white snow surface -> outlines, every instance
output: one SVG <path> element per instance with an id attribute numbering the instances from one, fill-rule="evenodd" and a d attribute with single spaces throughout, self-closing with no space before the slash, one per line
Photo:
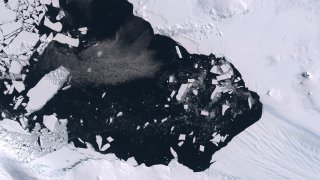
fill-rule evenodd
<path id="1" fill-rule="evenodd" d="M 261 120 L 254 124 L 234 138 L 228 145 L 213 155 L 212 160 L 213 164 L 207 171 L 195 173 L 174 160 L 168 166 L 158 165 L 147 167 L 145 165 L 135 166 L 132 158 L 127 162 L 120 161 L 113 155 L 102 155 L 89 149 L 74 148 L 71 144 L 34 160 L 27 164 L 16 161 L 16 155 L 8 143 L 4 139 L 0 139 L 0 179 L 112 179 L 158 179 L 165 180 L 196 179 L 200 180 L 221 179 L 319 179 L 320 165 L 320 81 L 320 1 L 316 0 L 130 0 L 134 5 L 134 13 L 149 21 L 157 33 L 170 36 L 179 42 L 191 53 L 214 54 L 227 57 L 241 73 L 246 84 L 251 90 L 258 92 L 264 105 L 264 111 Z M 15 133 L 26 134 L 14 121 L 6 120 L 0 122 L 0 126 Z M 301 76 L 302 72 L 308 72 L 309 78 Z M 0 15 L 0 23 L 6 20 Z M 2 1 L 0 1 L 0 12 L 2 13 Z"/>
<path id="2" fill-rule="evenodd" d="M 264 105 L 272 107 L 279 114 L 292 123 L 307 129 L 316 134 L 320 135 L 320 116 L 319 112 L 320 74 L 320 1 L 316 0 L 254 0 L 250 1 L 240 0 L 214 0 L 210 1 L 176 0 L 150 1 L 146 0 L 130 0 L 135 6 L 135 13 L 149 21 L 157 33 L 168 35 L 178 41 L 191 53 L 214 54 L 227 57 L 241 73 L 248 87 L 259 94 Z M 205 11 L 200 10 L 199 3 L 204 7 L 216 9 L 217 5 L 222 4 L 217 8 L 227 12 L 233 9 L 234 13 L 228 18 L 221 17 L 213 18 Z M 302 78 L 302 72 L 310 72 L 312 78 Z"/>

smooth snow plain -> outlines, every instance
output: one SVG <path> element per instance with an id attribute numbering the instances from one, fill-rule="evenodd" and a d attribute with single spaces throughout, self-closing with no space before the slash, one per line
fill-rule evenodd
<path id="1" fill-rule="evenodd" d="M 17 161 L 10 144 L 0 140 L 0 179 L 57 179 L 159 179 L 163 180 L 200 179 L 319 179 L 320 165 L 320 63 L 320 1 L 316 0 L 149 0 L 130 0 L 134 5 L 136 15 L 143 17 L 151 23 L 157 33 L 168 35 L 182 44 L 189 52 L 207 54 L 211 53 L 227 57 L 241 73 L 248 87 L 259 94 L 264 105 L 264 112 L 262 119 L 237 136 L 224 148 L 213 155 L 211 162 L 215 162 L 209 169 L 203 172 L 195 173 L 173 160 L 168 166 L 158 165 L 147 167 L 143 165 L 136 167 L 134 158 L 127 162 L 122 162 L 112 155 L 101 155 L 89 149 L 78 149 L 70 145 L 64 147 L 57 151 L 33 160 L 27 164 Z M 16 133 L 28 133 L 11 122 L 5 121 L 0 126 L 10 129 L 14 129 Z"/>

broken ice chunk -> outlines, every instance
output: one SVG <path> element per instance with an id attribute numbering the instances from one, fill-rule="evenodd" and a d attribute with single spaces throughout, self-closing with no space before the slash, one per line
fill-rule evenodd
<path id="1" fill-rule="evenodd" d="M 23 129 L 26 129 L 28 125 L 28 119 L 25 117 L 20 117 L 19 120 Z"/>
<path id="2" fill-rule="evenodd" d="M 59 21 L 60 20 L 64 17 L 65 17 L 65 15 L 64 11 L 61 10 L 57 16 L 56 19 L 57 20 Z"/>
<path id="3" fill-rule="evenodd" d="M 110 143 L 114 141 L 114 140 L 110 135 L 107 139 L 108 142 Z"/>
<path id="4" fill-rule="evenodd" d="M 1 72 L 5 72 L 6 70 L 6 68 L 0 65 L 0 70 Z"/>
<path id="5" fill-rule="evenodd" d="M 18 61 L 14 60 L 11 62 L 11 63 L 10 67 L 9 72 L 13 74 L 20 74 L 20 72 L 21 72 L 23 67 Z"/>
<path id="6" fill-rule="evenodd" d="M 221 66 L 221 70 L 225 73 L 226 73 L 230 70 L 230 66 L 228 64 L 224 64 Z"/>
<path id="7" fill-rule="evenodd" d="M 179 101 L 183 100 L 182 99 L 182 95 L 183 97 L 186 92 L 188 87 L 188 84 L 182 84 L 179 89 L 178 92 L 177 96 L 176 94 L 176 99 Z"/>
<path id="8" fill-rule="evenodd" d="M 52 0 L 52 6 L 58 8 L 60 7 L 59 0 Z"/>
<path id="9" fill-rule="evenodd" d="M 1 11 L 0 18 L 0 24 L 8 22 L 11 22 L 15 20 L 17 15 L 17 14 L 14 10 L 16 10 L 18 5 L 19 4 L 17 0 L 11 0 L 8 2 L 9 4 L 10 9 L 9 9 L 5 6 L 4 1 L 0 1 L 0 13 Z M 10 10 L 11 8 L 12 10 Z"/>
<path id="10" fill-rule="evenodd" d="M 70 73 L 67 69 L 62 66 L 57 69 L 47 74 L 37 83 L 35 87 L 34 87 L 28 91 L 27 96 L 29 97 L 29 101 L 26 108 L 27 112 L 30 114 L 42 108 L 58 91 L 67 80 L 68 77 Z"/>
<path id="11" fill-rule="evenodd" d="M 82 27 L 77 30 L 79 30 L 81 34 L 85 35 L 87 33 L 88 29 L 87 27 Z"/>
<path id="12" fill-rule="evenodd" d="M 219 67 L 217 66 L 213 66 L 210 71 L 212 73 L 216 74 L 220 74 Z"/>
<path id="13" fill-rule="evenodd" d="M 57 32 L 60 32 L 62 29 L 62 24 L 60 22 L 56 22 L 56 23 L 51 22 L 49 18 L 45 17 L 44 24 L 44 25 L 53 30 Z"/>
<path id="14" fill-rule="evenodd" d="M 174 96 L 176 92 L 177 91 L 173 90 L 170 96 L 171 98 L 174 97 Z"/>
<path id="15" fill-rule="evenodd" d="M 212 84 L 215 85 L 219 84 L 218 81 L 219 80 L 213 79 L 212 80 Z"/>
<path id="16" fill-rule="evenodd" d="M 110 144 L 109 143 L 105 144 L 105 145 L 101 147 L 100 151 L 106 151 L 109 147 L 110 149 Z"/>
<path id="17" fill-rule="evenodd" d="M 193 92 L 193 94 L 197 96 L 198 94 L 198 90 L 195 89 L 191 92 Z"/>
<path id="18" fill-rule="evenodd" d="M 206 110 L 202 110 L 201 113 L 201 115 L 205 116 L 209 116 L 209 112 Z"/>
<path id="19" fill-rule="evenodd" d="M 170 76 L 169 77 L 169 83 L 173 83 L 174 81 L 174 76 L 172 75 Z"/>
<path id="20" fill-rule="evenodd" d="M 100 135 L 96 135 L 96 141 L 98 145 L 99 149 L 101 149 L 102 145 L 102 137 Z"/>
<path id="21" fill-rule="evenodd" d="M 217 146 L 218 146 L 219 141 L 220 143 L 221 138 L 220 134 L 214 134 L 213 137 L 215 137 L 211 140 L 210 141 Z"/>
<path id="22" fill-rule="evenodd" d="M 20 21 L 16 22 L 7 23 L 2 25 L 0 25 L 0 32 L 1 30 L 4 37 L 5 37 L 17 31 L 22 28 L 22 22 Z"/>
<path id="23" fill-rule="evenodd" d="M 226 111 L 227 110 L 231 107 L 230 106 L 223 104 L 222 107 L 222 115 L 224 115 Z"/>
<path id="24" fill-rule="evenodd" d="M 202 152 L 204 152 L 205 148 L 205 146 L 201 145 L 200 144 L 199 150 Z"/>
<path id="25" fill-rule="evenodd" d="M 160 121 L 163 123 L 169 119 L 167 118 L 165 118 Z"/>
<path id="26" fill-rule="evenodd" d="M 251 97 L 248 97 L 248 103 L 250 110 L 252 108 L 252 104 Z"/>
<path id="27" fill-rule="evenodd" d="M 51 0 L 40 0 L 40 3 L 44 5 L 48 5 L 51 4 Z"/>
<path id="28" fill-rule="evenodd" d="M 38 34 L 25 31 L 21 31 L 17 36 L 8 46 L 4 48 L 4 52 L 9 55 L 20 55 L 25 53 L 31 50 L 36 44 L 39 40 L 39 36 Z"/>
<path id="29" fill-rule="evenodd" d="M 25 90 L 25 86 L 23 82 L 24 81 L 12 81 L 14 87 L 19 93 Z"/>
<path id="30" fill-rule="evenodd" d="M 21 104 L 24 98 L 21 96 L 20 96 L 15 103 L 15 105 L 13 109 L 15 110 L 18 109 L 18 108 Z"/>
<path id="31" fill-rule="evenodd" d="M 184 134 L 180 134 L 179 136 L 179 140 L 182 141 L 184 141 L 186 137 L 186 135 Z"/>
<path id="32" fill-rule="evenodd" d="M 115 116 L 119 117 L 123 115 L 123 112 L 120 112 Z"/>
<path id="33" fill-rule="evenodd" d="M 227 73 L 228 74 L 221 75 L 216 77 L 218 81 L 227 80 L 225 79 L 229 79 L 233 76 L 231 74 Z"/>
<path id="34" fill-rule="evenodd" d="M 63 44 L 66 44 L 74 47 L 78 47 L 80 42 L 79 43 L 79 39 L 77 39 L 67 36 L 63 34 L 58 33 L 53 39 L 54 40 Z"/>
<path id="35" fill-rule="evenodd" d="M 176 51 L 178 55 L 178 56 L 181 60 L 182 56 L 181 52 L 178 46 L 176 46 Z"/>
<path id="36" fill-rule="evenodd" d="M 57 117 L 53 114 L 53 115 L 46 116 L 45 114 L 43 117 L 43 123 L 46 127 L 48 129 L 52 132 L 54 132 L 58 121 Z"/>
<path id="37" fill-rule="evenodd" d="M 170 149 L 171 153 L 175 159 L 176 158 L 178 157 L 176 151 L 175 152 L 171 146 Z"/>
<path id="38" fill-rule="evenodd" d="M 218 96 L 219 93 L 223 92 L 225 88 L 220 86 L 216 86 L 213 92 L 214 93 L 212 93 L 210 98 L 213 100 L 214 99 Z"/>

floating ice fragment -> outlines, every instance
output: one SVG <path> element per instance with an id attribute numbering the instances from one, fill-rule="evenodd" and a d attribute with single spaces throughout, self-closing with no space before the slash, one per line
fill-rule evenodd
<path id="1" fill-rule="evenodd" d="M 79 43 L 79 39 L 76 39 L 65 35 L 60 33 L 59 33 L 52 39 L 63 44 L 66 44 L 74 47 L 78 47 L 80 42 Z"/>
<path id="2" fill-rule="evenodd" d="M 170 151 L 174 158 L 177 158 L 178 157 L 177 154 L 172 147 L 170 147 Z"/>
<path id="3" fill-rule="evenodd" d="M 57 117 L 54 115 L 50 115 L 48 116 L 44 115 L 43 118 L 43 123 L 46 127 L 48 129 L 52 132 L 54 132 L 58 121 Z"/>
<path id="4" fill-rule="evenodd" d="M 5 37 L 7 36 L 14 33 L 15 32 L 22 28 L 22 22 L 20 21 L 16 21 L 18 22 L 12 22 L 0 25 L 0 33 L 1 31 L 3 35 L 1 35 Z"/>
<path id="5" fill-rule="evenodd" d="M 45 17 L 44 24 L 44 25 L 53 30 L 57 32 L 60 32 L 62 29 L 62 24 L 60 22 L 56 22 L 56 23 L 51 22 L 49 18 Z"/>
<path id="6" fill-rule="evenodd" d="M 105 145 L 101 147 L 100 151 L 106 151 L 109 147 L 110 149 L 110 144 L 109 143 L 105 144 Z"/>
<path id="7" fill-rule="evenodd" d="M 115 116 L 119 117 L 123 115 L 123 112 L 120 112 Z"/>
<path id="8" fill-rule="evenodd" d="M 210 71 L 212 73 L 216 74 L 220 74 L 219 69 L 219 67 L 217 66 L 213 66 Z"/>
<path id="9" fill-rule="evenodd" d="M 250 110 L 252 108 L 252 104 L 251 97 L 248 97 L 248 103 Z"/>
<path id="10" fill-rule="evenodd" d="M 107 139 L 108 142 L 110 143 L 114 141 L 114 140 L 110 135 Z"/>
<path id="11" fill-rule="evenodd" d="M 85 35 L 87 33 L 88 29 L 87 27 L 82 27 L 77 30 L 79 30 L 81 34 Z"/>
<path id="12" fill-rule="evenodd" d="M 223 104 L 222 107 L 222 115 L 224 115 L 226 111 L 227 110 L 231 107 L 230 106 Z"/>
<path id="13" fill-rule="evenodd" d="M 209 116 L 209 112 L 205 110 L 202 110 L 201 113 L 201 115 L 205 116 Z"/>
<path id="14" fill-rule="evenodd" d="M 27 96 L 29 97 L 29 101 L 26 108 L 27 112 L 30 114 L 40 109 L 55 95 L 65 82 L 67 79 L 70 73 L 67 69 L 62 66 L 57 69 L 47 74 L 37 83 L 35 87 L 34 87 L 28 91 Z"/>
<path id="15" fill-rule="evenodd" d="M 23 67 L 18 61 L 14 60 L 13 60 L 10 65 L 10 67 L 9 72 L 13 74 L 20 74 L 21 71 Z"/>
<path id="16" fill-rule="evenodd" d="M 59 0 L 52 0 L 52 6 L 58 8 L 60 7 Z"/>
<path id="17" fill-rule="evenodd" d="M 26 53 L 32 49 L 36 44 L 39 40 L 39 35 L 35 33 L 32 33 L 27 31 L 23 31 L 19 33 L 8 46 L 4 48 L 4 52 L 9 55 L 20 55 Z"/>
<path id="18" fill-rule="evenodd" d="M 102 145 L 102 137 L 100 135 L 96 135 L 96 141 L 98 145 L 99 149 L 101 149 Z"/>
<path id="19" fill-rule="evenodd" d="M 200 144 L 199 150 L 202 152 L 204 152 L 205 148 L 205 146 L 201 145 Z"/>
<path id="20" fill-rule="evenodd" d="M 176 51 L 178 55 L 178 56 L 181 60 L 182 56 L 181 52 L 178 46 L 174 46 L 176 47 Z"/>
<path id="21" fill-rule="evenodd" d="M 179 138 L 180 142 L 181 140 L 184 141 L 186 137 L 186 135 L 184 134 L 180 134 Z"/>
<path id="22" fill-rule="evenodd" d="M 182 97 L 185 93 L 188 87 L 188 84 L 182 84 L 179 89 L 178 92 L 177 96 L 176 94 L 176 99 L 179 101 L 183 100 L 182 99 Z"/>
<path id="23" fill-rule="evenodd" d="M 12 81 L 13 85 L 15 88 L 19 93 L 25 90 L 25 86 L 23 82 L 24 81 Z"/>

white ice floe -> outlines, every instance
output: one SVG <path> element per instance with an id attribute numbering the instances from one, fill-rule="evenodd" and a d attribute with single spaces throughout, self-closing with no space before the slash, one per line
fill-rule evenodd
<path id="1" fill-rule="evenodd" d="M 107 139 L 108 142 L 110 143 L 114 141 L 114 140 L 110 135 Z"/>
<path id="2" fill-rule="evenodd" d="M 184 96 L 188 88 L 188 85 L 190 84 L 182 84 L 180 87 L 176 96 L 176 99 L 179 101 L 181 101 L 183 96 Z"/>
<path id="3" fill-rule="evenodd" d="M 184 134 L 180 134 L 179 136 L 179 140 L 182 141 L 184 141 L 186 137 L 186 135 Z"/>
<path id="4" fill-rule="evenodd" d="M 23 25 L 21 21 L 16 21 L 18 22 L 12 21 L 14 22 L 7 23 L 0 25 L 0 32 L 1 32 L 3 37 L 7 37 L 13 34 L 22 28 L 22 24 Z"/>
<path id="5" fill-rule="evenodd" d="M 67 79 L 69 75 L 70 74 L 68 70 L 62 66 L 57 69 L 45 75 L 37 84 L 37 85 L 28 91 L 27 96 L 29 97 L 29 101 L 26 108 L 27 112 L 31 114 L 32 113 L 39 110 L 40 109 L 55 95 L 62 86 Z"/>
<path id="6" fill-rule="evenodd" d="M 35 33 L 32 33 L 27 31 L 23 31 L 19 33 L 8 46 L 4 48 L 4 52 L 9 55 L 20 55 L 26 53 L 32 49 L 39 40 L 39 35 Z"/>
<path id="7" fill-rule="evenodd" d="M 58 118 L 54 115 L 48 115 L 50 116 L 44 115 L 43 118 L 43 123 L 46 127 L 47 128 L 52 132 L 54 132 L 57 124 L 58 122 Z"/>
<path id="8" fill-rule="evenodd" d="M 102 137 L 100 135 L 96 135 L 96 141 L 98 145 L 99 149 L 101 149 L 102 145 Z"/>
<path id="9" fill-rule="evenodd" d="M 220 74 L 220 70 L 219 66 L 216 65 L 212 67 L 210 71 L 212 73 L 216 74 Z"/>
<path id="10" fill-rule="evenodd" d="M 8 22 L 10 22 L 14 21 L 17 15 L 17 13 L 13 10 L 9 9 L 5 6 L 4 1 L 0 1 L 0 24 Z M 13 9 L 16 9 L 18 4 L 17 0 L 10 0 L 13 2 L 11 3 L 10 1 L 9 6 L 10 7 Z"/>
<path id="11" fill-rule="evenodd" d="M 50 0 L 40 0 L 40 3 L 44 5 L 50 5 L 52 1 Z"/>
<path id="12" fill-rule="evenodd" d="M 60 33 L 59 33 L 52 39 L 63 44 L 65 44 L 69 45 L 73 47 L 78 47 L 80 42 L 79 39 L 70 37 Z"/>
<path id="13" fill-rule="evenodd" d="M 182 57 L 182 55 L 179 47 L 177 46 L 175 46 L 176 50 L 177 53 L 179 58 L 181 59 Z"/>
<path id="14" fill-rule="evenodd" d="M 58 8 L 60 7 L 59 0 L 51 0 L 52 2 L 52 6 Z"/>
<path id="15" fill-rule="evenodd" d="M 81 31 L 79 32 L 84 35 L 87 34 L 88 28 L 86 27 L 82 27 L 77 30 Z"/>
<path id="16" fill-rule="evenodd" d="M 222 107 L 222 115 L 224 115 L 226 111 L 231 107 L 228 105 L 223 104 Z"/>
<path id="17" fill-rule="evenodd" d="M 19 93 L 25 90 L 25 86 L 23 81 L 12 81 L 13 85 L 15 88 Z"/>
<path id="18" fill-rule="evenodd" d="M 173 83 L 174 81 L 175 80 L 173 75 L 172 75 L 170 76 L 169 77 L 169 83 Z"/>
<path id="19" fill-rule="evenodd" d="M 53 23 L 48 17 L 45 17 L 44 21 L 44 25 L 53 30 L 57 32 L 60 32 L 61 31 L 63 26 L 62 25 L 60 22 Z"/>
<path id="20" fill-rule="evenodd" d="M 200 114 L 204 116 L 209 116 L 209 112 L 206 110 L 202 110 Z"/>
<path id="21" fill-rule="evenodd" d="M 202 152 L 204 152 L 205 148 L 205 146 L 201 145 L 200 144 L 199 150 Z"/>
<path id="22" fill-rule="evenodd" d="M 21 63 L 15 60 L 13 60 L 10 65 L 9 72 L 15 74 L 20 74 L 20 72 L 21 72 L 23 67 Z"/>

